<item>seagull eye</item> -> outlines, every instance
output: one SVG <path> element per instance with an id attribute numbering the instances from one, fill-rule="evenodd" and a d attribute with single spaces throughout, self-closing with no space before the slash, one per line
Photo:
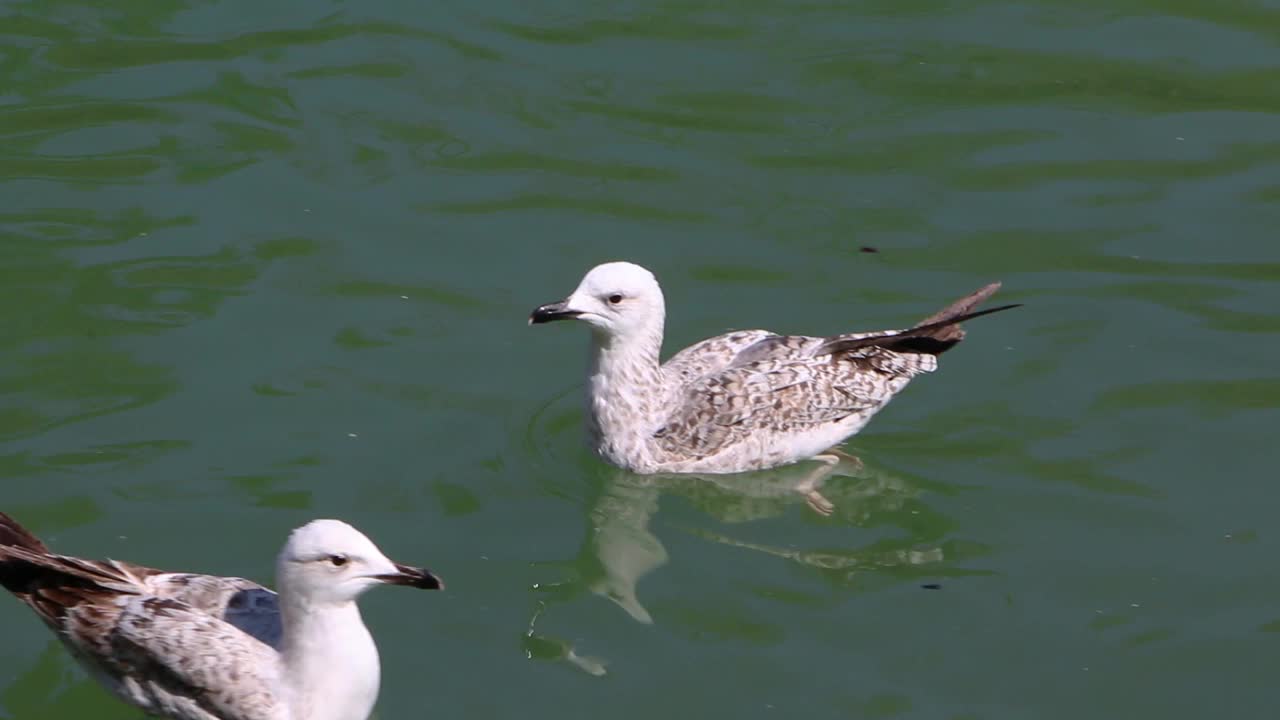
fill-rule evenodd
<path id="1" fill-rule="evenodd" d="M 623 295 L 615 293 L 611 295 L 607 298 L 609 303 L 615 305 L 619 303 L 623 300 Z"/>
<path id="2" fill-rule="evenodd" d="M 329 563 L 336 567 L 342 567 L 348 563 L 348 559 L 346 556 L 334 554 L 336 555 L 330 555 L 327 559 Z"/>

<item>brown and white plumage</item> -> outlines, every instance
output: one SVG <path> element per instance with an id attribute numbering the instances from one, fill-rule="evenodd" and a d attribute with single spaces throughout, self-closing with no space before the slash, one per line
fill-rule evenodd
<path id="1" fill-rule="evenodd" d="M 114 560 L 95 561 L 56 554 L 9 516 L 0 512 L 0 584 L 33 609 L 92 675 L 125 701 L 153 715 L 184 720 L 365 720 L 373 697 L 344 703 L 340 697 L 326 709 L 307 700 L 308 683 L 296 671 L 307 663 L 300 653 L 290 653 L 318 618 L 356 620 L 359 627 L 344 635 L 345 623 L 333 623 L 335 642 L 353 641 L 358 645 L 368 638 L 354 604 L 355 596 L 373 584 L 392 583 L 428 588 L 441 585 L 429 572 L 391 563 L 359 532 L 340 521 L 316 521 L 294 531 L 277 561 L 283 598 L 258 584 L 241 578 L 167 572 Z M 377 651 L 369 644 L 353 651 L 354 657 L 373 660 L 351 669 L 355 688 L 377 695 Z M 329 557 L 343 557 L 345 570 L 320 566 Z"/>
<path id="2" fill-rule="evenodd" d="M 608 462 L 639 473 L 670 472 L 730 473 L 769 468 L 812 457 L 852 436 L 916 375 L 937 369 L 937 356 L 964 338 L 959 322 L 1016 306 L 1009 305 L 978 312 L 972 310 L 1000 287 L 995 282 L 957 301 L 910 329 L 820 337 L 781 335 L 763 330 L 736 331 L 704 340 L 658 364 L 665 314 L 661 288 L 648 270 L 629 263 L 609 263 L 592 269 L 568 299 L 535 309 L 531 323 L 576 317 L 593 327 L 592 365 L 589 380 L 589 427 L 597 452 Z"/>

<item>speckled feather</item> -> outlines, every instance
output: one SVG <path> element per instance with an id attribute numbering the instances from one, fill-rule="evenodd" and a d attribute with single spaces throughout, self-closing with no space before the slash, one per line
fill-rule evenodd
<path id="1" fill-rule="evenodd" d="M 930 355 L 896 353 L 876 346 L 838 355 L 814 355 L 814 351 L 826 341 L 822 338 L 795 336 L 768 336 L 743 350 L 720 369 L 687 380 L 676 394 L 684 400 L 672 410 L 665 424 L 653 434 L 655 445 L 669 457 L 685 461 L 709 458 L 767 434 L 776 437 L 807 433 L 825 426 L 853 420 L 864 423 L 916 375 L 936 369 L 936 358 Z M 751 465 L 771 466 L 774 462 L 766 441 L 760 459 Z"/>
<path id="2" fill-rule="evenodd" d="M 288 720 L 286 709 L 274 693 L 275 679 L 269 670 L 277 667 L 279 657 L 272 646 L 280 640 L 280 625 L 275 593 L 245 579 L 161 571 L 118 561 L 95 561 L 53 554 L 28 542 L 25 546 L 0 544 L 0 577 L 7 588 L 32 608 L 84 666 L 122 699 L 152 714 L 188 720 Z M 0 523 L 17 524 L 0 512 Z"/>

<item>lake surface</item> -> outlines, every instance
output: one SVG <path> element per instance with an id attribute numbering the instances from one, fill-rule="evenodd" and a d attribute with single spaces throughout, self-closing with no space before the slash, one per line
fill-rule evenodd
<path id="1" fill-rule="evenodd" d="M 1280 416 L 1280 4 L 1257 1 L 826 2 L 662 3 L 84 1 L 41 0 L 0 5 L 0 471 L 5 509 L 65 552 L 271 581 L 274 555 L 289 530 L 313 517 L 344 517 L 401 561 L 430 566 L 449 583 L 443 594 L 379 590 L 363 604 L 384 660 L 379 718 L 1139 718 L 1270 717 L 1280 701 L 1280 590 L 1276 435 Z M 1006 283 L 997 300 L 1027 307 L 970 323 L 969 338 L 846 445 L 865 465 L 825 485 L 836 512 L 822 519 L 786 488 L 805 467 L 717 481 L 640 479 L 605 467 L 583 446 L 581 400 L 586 328 L 525 326 L 532 307 L 565 296 L 591 264 L 622 257 L 654 269 L 669 299 L 668 353 L 715 332 L 752 327 L 815 334 L 905 326 L 991 279 Z M 0 718 L 7 720 L 138 719 L 84 675 L 26 608 L 0 598 Z"/>

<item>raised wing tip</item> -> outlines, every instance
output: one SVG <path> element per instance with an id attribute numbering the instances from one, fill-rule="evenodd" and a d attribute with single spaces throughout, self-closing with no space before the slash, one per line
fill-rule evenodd
<path id="1" fill-rule="evenodd" d="M 989 298 L 997 292 L 1002 286 L 1002 281 L 995 281 L 983 286 L 969 295 L 966 299 L 971 307 Z"/>

